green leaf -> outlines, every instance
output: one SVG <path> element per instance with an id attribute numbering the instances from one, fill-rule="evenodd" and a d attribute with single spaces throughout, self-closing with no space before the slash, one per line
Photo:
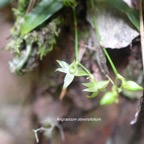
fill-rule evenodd
<path id="1" fill-rule="evenodd" d="M 105 90 L 103 89 L 106 88 L 107 84 L 108 86 L 109 81 L 102 81 L 98 82 L 92 81 L 94 82 L 84 83 L 82 84 L 87 87 L 89 87 L 83 90 L 83 91 L 92 92 Z"/>
<path id="2" fill-rule="evenodd" d="M 93 82 L 85 83 L 81 83 L 85 86 L 89 88 L 84 89 L 83 91 L 91 92 L 95 92 L 98 91 L 97 85 L 96 81 L 91 81 Z"/>
<path id="3" fill-rule="evenodd" d="M 67 63 L 66 62 L 57 60 L 57 61 L 62 68 L 69 69 L 69 66 L 71 66 Z"/>
<path id="4" fill-rule="evenodd" d="M 136 82 L 132 81 L 129 80 L 129 81 L 122 82 L 122 88 L 128 91 L 140 91 L 144 89 L 143 87 L 139 86 Z"/>
<path id="5" fill-rule="evenodd" d="M 84 70 L 80 69 L 78 69 L 77 73 L 74 75 L 79 77 L 82 76 L 88 76 L 88 75 Z"/>
<path id="6" fill-rule="evenodd" d="M 123 0 L 109 0 L 108 2 L 113 6 L 123 12 L 127 12 L 131 11 L 132 7 L 131 9 Z"/>
<path id="7" fill-rule="evenodd" d="M 138 30 L 140 30 L 139 15 L 137 10 L 131 8 L 122 0 L 110 0 L 106 1 L 108 2 L 113 6 L 122 12 L 123 12 L 127 15 L 129 19 L 137 29 Z"/>
<path id="8" fill-rule="evenodd" d="M 95 92 L 93 92 L 92 95 L 88 96 L 87 94 L 87 98 L 95 98 L 98 94 L 100 92 L 97 91 Z"/>
<path id="9" fill-rule="evenodd" d="M 100 105 L 107 105 L 111 104 L 115 102 L 117 102 L 117 98 L 118 94 L 116 91 L 112 91 L 105 93 L 103 97 L 100 101 Z"/>
<path id="10" fill-rule="evenodd" d="M 92 85 L 94 86 L 84 89 L 83 91 L 89 92 L 93 92 L 98 91 L 97 85 Z"/>
<path id="11" fill-rule="evenodd" d="M 107 81 L 101 81 L 97 82 L 97 87 L 99 91 L 100 89 L 100 91 L 105 89 L 109 83 L 108 79 Z"/>
<path id="12" fill-rule="evenodd" d="M 59 68 L 55 70 L 63 73 L 67 73 L 69 72 L 65 69 L 63 68 Z"/>
<path id="13" fill-rule="evenodd" d="M 56 71 L 59 71 L 65 73 L 69 73 L 69 71 L 70 67 L 69 69 L 70 65 L 63 61 L 61 61 L 57 60 L 57 61 L 61 67 L 61 68 L 56 69 Z"/>
<path id="14" fill-rule="evenodd" d="M 26 34 L 34 29 L 48 19 L 55 13 L 62 8 L 63 4 L 64 3 L 58 0 L 41 0 L 33 10 L 29 13 L 26 16 L 22 25 L 21 30 L 21 34 L 22 36 Z"/>
<path id="15" fill-rule="evenodd" d="M 65 6 L 67 6 L 72 7 L 73 6 L 74 8 L 77 4 L 76 0 L 62 0 Z"/>
<path id="16" fill-rule="evenodd" d="M 74 75 L 70 74 L 66 74 L 65 79 L 64 77 L 64 82 L 63 89 L 65 89 L 70 85 L 74 78 Z"/>
<path id="17" fill-rule="evenodd" d="M 140 31 L 140 27 L 139 16 L 138 11 L 134 10 L 129 11 L 131 12 L 127 12 L 127 15 L 129 19 L 137 29 L 138 30 Z"/>
<path id="18" fill-rule="evenodd" d="M 91 87 L 97 83 L 94 82 L 91 82 L 87 83 L 83 83 L 81 84 L 87 87 Z"/>

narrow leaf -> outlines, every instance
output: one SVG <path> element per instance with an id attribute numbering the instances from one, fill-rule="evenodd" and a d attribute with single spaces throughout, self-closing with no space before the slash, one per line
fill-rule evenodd
<path id="1" fill-rule="evenodd" d="M 48 19 L 56 12 L 62 8 L 63 4 L 61 1 L 55 0 L 41 0 L 33 10 L 29 13 L 26 16 L 22 25 L 21 30 L 21 35 L 24 35 L 34 29 Z"/>
<path id="2" fill-rule="evenodd" d="M 68 73 L 67 69 L 62 68 L 59 68 L 55 70 L 63 73 Z"/>
<path id="3" fill-rule="evenodd" d="M 57 61 L 62 68 L 69 69 L 69 66 L 71 66 L 67 63 L 66 62 L 57 60 Z"/>
<path id="4" fill-rule="evenodd" d="M 122 0 L 109 0 L 106 2 L 108 2 L 120 11 L 125 13 L 128 17 L 129 19 L 137 29 L 138 30 L 140 30 L 139 15 L 137 10 L 131 8 Z"/>
<path id="5" fill-rule="evenodd" d="M 83 83 L 81 84 L 87 87 L 91 87 L 97 83 L 94 82 L 91 82 L 87 83 Z"/>
<path id="6" fill-rule="evenodd" d="M 93 85 L 93 86 L 83 90 L 83 91 L 90 92 L 94 92 L 98 91 L 97 86 L 98 85 Z"/>
<path id="7" fill-rule="evenodd" d="M 65 6 L 67 6 L 72 7 L 73 6 L 74 8 L 77 4 L 76 0 L 62 0 Z"/>
<path id="8" fill-rule="evenodd" d="M 74 75 L 68 74 L 67 74 L 64 79 L 64 82 L 63 89 L 65 89 L 70 85 L 74 78 Z"/>
<path id="9" fill-rule="evenodd" d="M 133 10 L 131 12 L 127 12 L 127 15 L 129 19 L 137 29 L 138 30 L 140 31 L 140 26 L 139 19 L 139 15 L 137 11 Z"/>
<path id="10" fill-rule="evenodd" d="M 98 83 L 97 81 L 97 86 L 98 90 L 102 90 L 106 88 L 109 83 L 109 81 L 99 81 Z"/>
<path id="11" fill-rule="evenodd" d="M 88 76 L 88 75 L 84 70 L 78 69 L 77 73 L 74 75 L 79 77 L 82 76 Z"/>

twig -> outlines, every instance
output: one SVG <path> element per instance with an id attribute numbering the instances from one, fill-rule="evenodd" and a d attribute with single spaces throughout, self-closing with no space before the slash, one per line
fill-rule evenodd
<path id="1" fill-rule="evenodd" d="M 28 14 L 33 8 L 36 2 L 36 0 L 30 0 L 27 10 L 26 9 L 26 14 Z"/>
<path id="2" fill-rule="evenodd" d="M 75 60 L 78 61 L 78 25 L 77 20 L 76 9 L 74 6 L 73 11 L 74 24 L 74 28 L 75 40 Z"/>
<path id="3" fill-rule="evenodd" d="M 142 0 L 139 0 L 139 8 L 140 22 L 140 30 L 141 40 L 141 44 L 142 58 L 143 70 L 144 72 L 144 26 L 143 17 L 143 13 Z"/>
<path id="4" fill-rule="evenodd" d="M 63 128 L 57 121 L 53 121 L 53 119 L 48 119 L 50 120 L 46 121 L 46 125 L 47 124 L 51 126 L 49 128 L 41 127 L 35 130 L 33 130 L 35 137 L 37 143 L 39 143 L 38 132 L 45 132 L 45 134 L 47 137 L 48 138 L 52 139 L 50 138 L 52 138 L 52 133 L 55 127 L 57 127 L 59 129 L 60 133 L 60 135 L 63 141 L 65 140 L 65 136 L 64 133 Z"/>

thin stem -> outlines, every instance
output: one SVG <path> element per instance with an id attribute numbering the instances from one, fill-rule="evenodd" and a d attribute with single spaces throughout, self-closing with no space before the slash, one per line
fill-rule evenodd
<path id="1" fill-rule="evenodd" d="M 101 37 L 97 26 L 97 22 L 95 17 L 93 17 L 94 27 L 96 31 L 99 43 L 101 44 Z M 94 1 L 92 0 L 90 2 L 92 9 L 93 11 L 94 5 Z"/>
<path id="2" fill-rule="evenodd" d="M 97 37 L 100 44 L 100 46 L 102 42 L 100 34 L 97 26 L 97 22 L 95 16 L 93 19 L 96 32 L 97 32 Z"/>
<path id="3" fill-rule="evenodd" d="M 106 76 L 108 79 L 112 84 L 113 86 L 114 84 L 113 80 L 108 76 L 110 75 L 106 75 Z"/>
<path id="4" fill-rule="evenodd" d="M 139 0 L 139 8 L 140 22 L 140 29 L 141 41 L 141 45 L 142 57 L 143 69 L 144 71 L 144 28 L 143 15 L 142 1 L 143 0 Z"/>
<path id="5" fill-rule="evenodd" d="M 112 60 L 109 55 L 106 49 L 104 47 L 103 50 L 112 68 L 114 73 L 115 73 L 116 77 L 118 73 L 118 72 L 113 62 L 112 61 Z M 102 47 L 102 42 L 101 38 L 97 25 L 96 19 L 94 16 L 93 18 L 95 29 L 95 30 L 98 36 L 98 40 L 101 47 Z M 93 0 L 89 1 L 91 2 L 91 6 L 93 9 L 94 5 L 94 1 Z"/>
<path id="6" fill-rule="evenodd" d="M 94 79 L 94 77 L 91 73 L 85 66 L 80 63 L 78 63 L 81 68 L 86 72 L 87 72 L 87 73 L 91 79 Z"/>
<path id="7" fill-rule="evenodd" d="M 118 72 L 113 62 L 112 61 L 112 60 L 109 55 L 106 49 L 104 47 L 103 50 L 112 68 L 115 75 L 117 76 L 118 74 Z"/>
<path id="8" fill-rule="evenodd" d="M 73 11 L 74 25 L 75 39 L 75 60 L 78 61 L 78 32 L 77 21 L 76 10 L 74 6 Z"/>
<path id="9" fill-rule="evenodd" d="M 90 1 L 91 8 L 94 8 L 94 2 L 95 1 L 91 0 Z"/>

